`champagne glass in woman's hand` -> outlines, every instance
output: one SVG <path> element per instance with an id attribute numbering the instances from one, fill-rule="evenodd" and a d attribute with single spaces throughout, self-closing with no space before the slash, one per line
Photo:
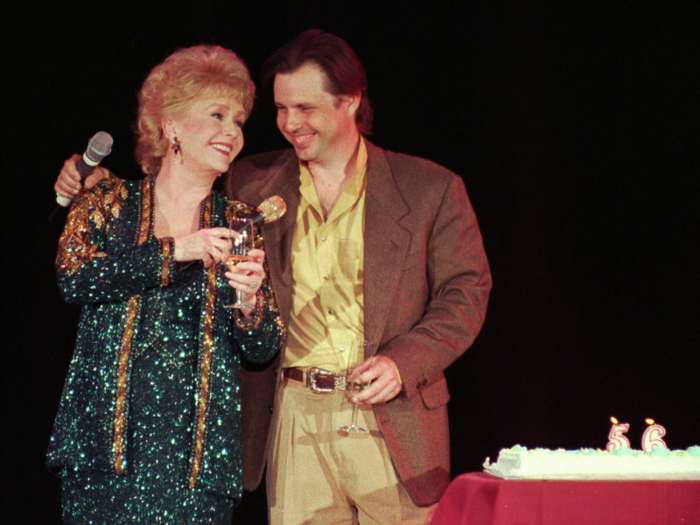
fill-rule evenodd
<path id="1" fill-rule="evenodd" d="M 248 255 L 249 251 L 254 248 L 253 222 L 247 218 L 232 217 L 230 224 L 230 229 L 237 231 L 238 235 L 234 238 L 229 238 L 229 253 L 227 258 L 226 265 L 231 272 L 238 272 L 237 264 L 254 259 Z M 236 290 L 236 303 L 224 307 L 226 308 L 244 308 L 247 306 L 242 301 L 242 291 Z"/>
<path id="2" fill-rule="evenodd" d="M 366 433 L 370 431 L 357 425 L 357 414 L 358 408 L 357 403 L 352 403 L 352 399 L 356 393 L 368 387 L 370 382 L 363 383 L 355 379 L 351 381 L 350 379 L 356 367 L 363 362 L 366 355 L 371 355 L 374 345 L 364 340 L 353 341 L 344 374 L 346 379 L 345 384 L 345 393 L 347 397 L 353 405 L 351 424 L 339 427 L 339 430 L 348 433 Z"/>

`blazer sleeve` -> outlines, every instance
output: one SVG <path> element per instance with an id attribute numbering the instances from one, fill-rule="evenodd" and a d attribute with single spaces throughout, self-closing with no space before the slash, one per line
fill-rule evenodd
<path id="1" fill-rule="evenodd" d="M 442 372 L 470 346 L 480 331 L 484 321 L 491 285 L 491 276 L 478 224 L 461 178 L 453 175 L 446 186 L 424 249 L 426 275 L 429 297 L 422 316 L 409 332 L 393 338 L 379 353 L 393 359 L 399 370 L 406 395 L 411 396 L 442 377 Z"/>

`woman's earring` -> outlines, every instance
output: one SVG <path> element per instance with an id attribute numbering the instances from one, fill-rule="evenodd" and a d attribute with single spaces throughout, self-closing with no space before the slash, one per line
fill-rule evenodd
<path id="1" fill-rule="evenodd" d="M 183 164 L 182 149 L 181 144 L 178 138 L 175 135 L 171 141 L 173 152 L 173 164 L 178 164 L 178 154 L 180 155 L 180 159 L 179 164 Z"/>

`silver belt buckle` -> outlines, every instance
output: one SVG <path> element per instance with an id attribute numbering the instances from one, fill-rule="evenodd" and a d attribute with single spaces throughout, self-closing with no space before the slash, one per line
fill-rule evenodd
<path id="1" fill-rule="evenodd" d="M 316 367 L 311 367 L 307 374 L 307 385 L 314 393 L 321 394 L 330 394 L 336 390 L 345 390 L 345 377 L 341 376 L 336 376 L 330 371 Z M 333 382 L 332 386 L 320 386 L 320 382 L 330 383 L 331 379 Z"/>

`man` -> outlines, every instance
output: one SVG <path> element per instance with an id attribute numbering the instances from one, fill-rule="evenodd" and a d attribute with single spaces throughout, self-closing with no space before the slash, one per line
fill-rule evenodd
<path id="1" fill-rule="evenodd" d="M 492 282 L 478 226 L 461 178 L 426 160 L 382 150 L 363 138 L 371 132 L 372 114 L 364 70 L 353 50 L 342 39 L 318 30 L 308 30 L 273 54 L 264 66 L 264 83 L 273 87 L 278 127 L 293 149 L 253 156 L 235 163 L 224 183 L 226 194 L 256 205 L 269 196 L 280 195 L 287 204 L 287 214 L 279 221 L 262 226 L 272 286 L 288 330 L 288 340 L 277 363 L 263 369 L 245 366 L 242 381 L 244 470 L 247 490 L 259 486 L 267 459 L 267 494 L 271 524 L 344 523 L 428 523 L 436 504 L 449 483 L 449 438 L 446 403 L 450 399 L 443 371 L 471 345 L 482 325 Z M 361 404 L 360 423 L 371 431 L 367 434 L 348 435 L 336 429 L 349 421 L 348 403 L 343 404 L 342 382 L 324 375 L 345 365 L 347 351 L 358 338 L 377 344 L 354 374 L 362 382 L 372 381 L 369 387 L 353 396 Z"/>

